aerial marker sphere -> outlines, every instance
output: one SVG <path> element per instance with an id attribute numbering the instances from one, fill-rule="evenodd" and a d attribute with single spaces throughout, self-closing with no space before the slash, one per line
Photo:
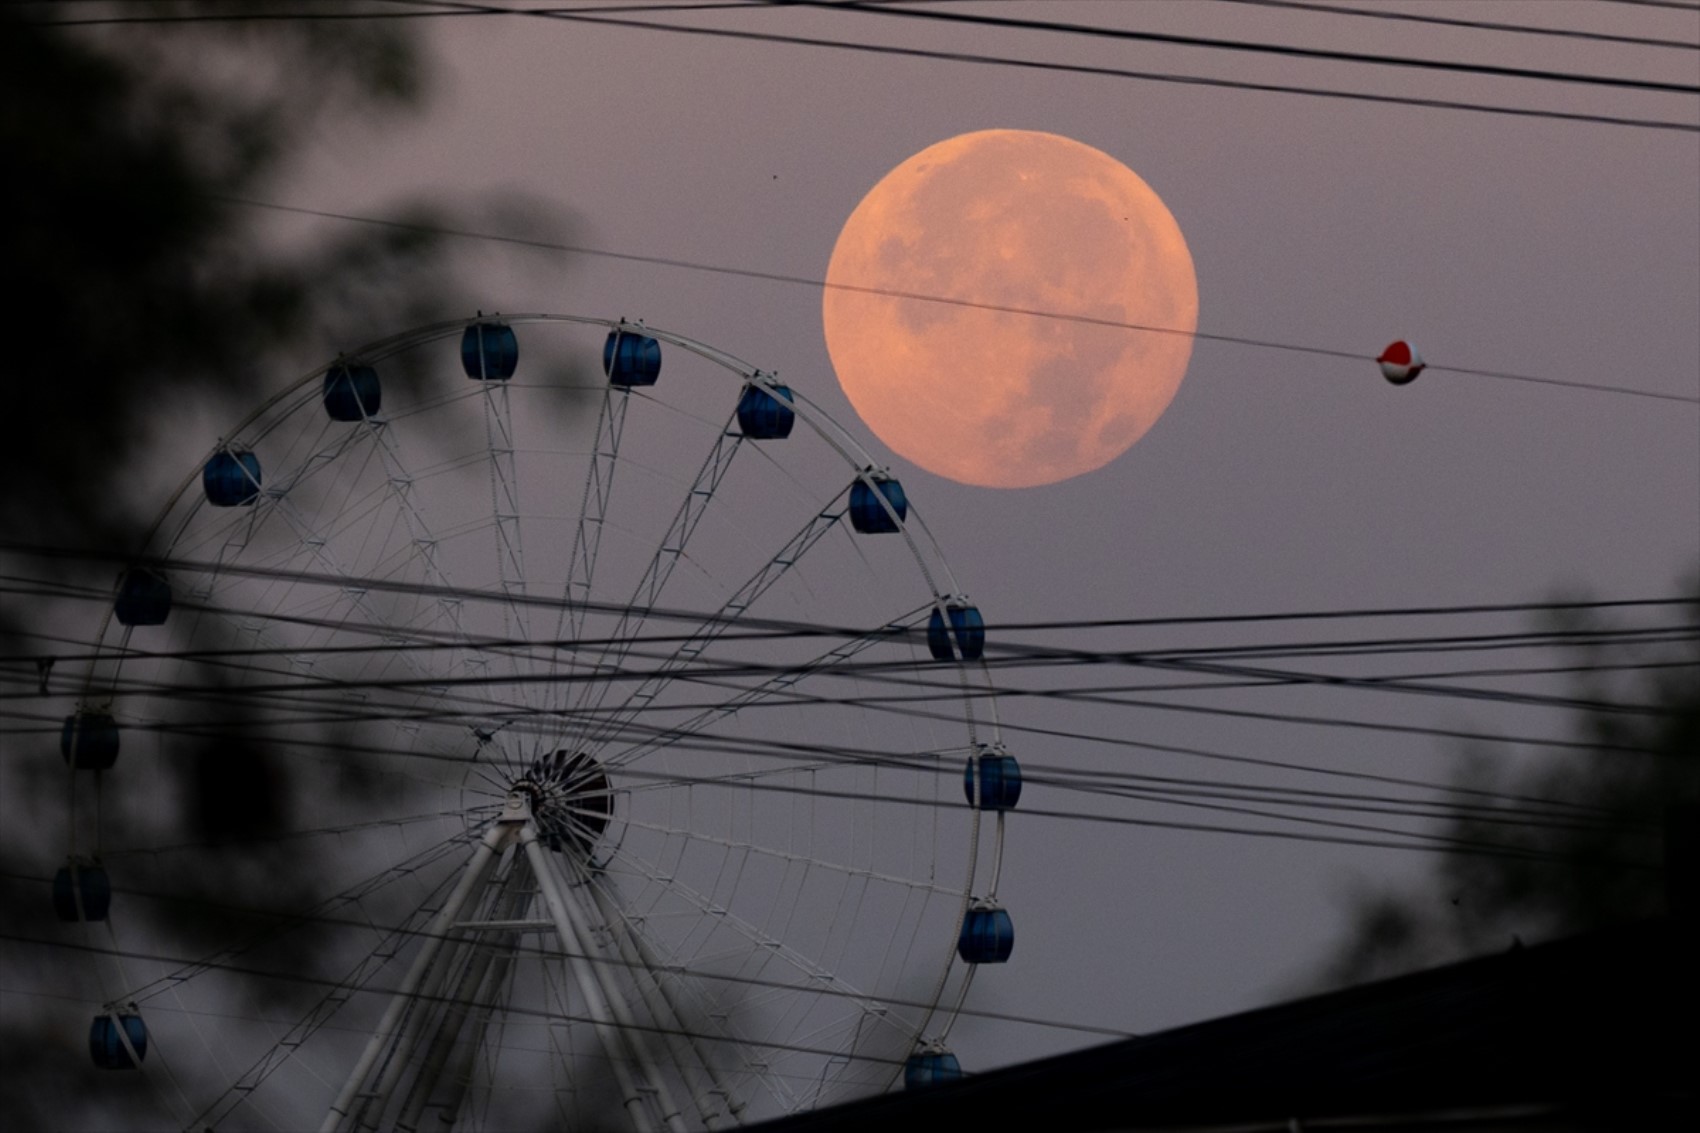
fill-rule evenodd
<path id="1" fill-rule="evenodd" d="M 1388 345 L 1377 359 L 1382 373 L 1386 380 L 1395 385 L 1404 385 L 1412 381 L 1426 366 L 1416 348 L 1405 340 L 1398 340 Z"/>

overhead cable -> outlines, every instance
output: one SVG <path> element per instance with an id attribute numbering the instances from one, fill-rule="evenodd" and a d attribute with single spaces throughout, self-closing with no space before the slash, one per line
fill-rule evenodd
<path id="1" fill-rule="evenodd" d="M 1428 25 L 1572 39 L 1645 47 L 1700 51 L 1700 42 L 1630 35 L 1527 24 L 1507 23 L 1404 11 L 1385 6 L 1368 8 L 1313 2 L 1309 0 L 1217 0 L 1222 3 L 1301 11 L 1334 16 L 1357 17 Z"/>
<path id="2" fill-rule="evenodd" d="M 211 198 L 228 204 L 417 233 L 496 243 L 549 251 L 828 290 L 863 294 L 1124 330 L 1185 337 L 1190 339 L 1368 363 L 1374 360 L 1363 352 L 1313 346 L 1238 335 L 1164 327 L 1074 313 L 1006 305 L 879 287 L 836 283 L 807 276 L 732 267 L 682 258 L 620 252 L 579 244 L 543 240 L 282 204 L 250 198 L 218 195 Z M 1677 394 L 1507 371 L 1427 363 L 1424 372 L 1447 373 L 1700 405 L 1700 395 Z"/>
<path id="3" fill-rule="evenodd" d="M 774 6 L 803 8 L 1020 31 L 1031 31 L 1248 54 L 1272 55 L 1302 59 L 1550 82 L 1575 83 L 1672 94 L 1700 95 L 1700 85 L 1648 80 L 1583 72 L 1543 70 L 1402 55 L 1389 55 L 1220 38 L 968 12 L 867 4 L 852 0 L 768 0 Z"/>

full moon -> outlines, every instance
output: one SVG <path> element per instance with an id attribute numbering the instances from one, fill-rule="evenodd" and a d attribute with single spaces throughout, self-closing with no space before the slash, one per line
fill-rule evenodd
<path id="1" fill-rule="evenodd" d="M 1178 224 L 1157 194 L 1131 169 L 1096 148 L 1051 133 L 1001 129 L 968 133 L 936 143 L 901 163 L 869 191 L 844 224 L 830 260 L 823 303 L 825 340 L 838 380 L 862 420 L 891 449 L 924 469 L 965 484 L 1010 488 L 1055 483 L 1101 467 L 1123 453 L 1148 431 L 1172 401 L 1187 367 L 1197 323 L 1197 288 L 1192 260 Z"/>

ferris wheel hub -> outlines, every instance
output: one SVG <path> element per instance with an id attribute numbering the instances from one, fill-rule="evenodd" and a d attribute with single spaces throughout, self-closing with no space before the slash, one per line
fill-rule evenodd
<path id="1" fill-rule="evenodd" d="M 542 841 L 552 850 L 590 859 L 613 815 L 613 791 L 603 764 L 588 754 L 561 749 L 536 760 L 523 774 L 510 781 L 510 808 L 517 797 L 528 808 Z"/>

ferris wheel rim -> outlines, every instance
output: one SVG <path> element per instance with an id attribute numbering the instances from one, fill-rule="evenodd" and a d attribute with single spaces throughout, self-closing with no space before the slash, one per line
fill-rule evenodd
<path id="1" fill-rule="evenodd" d="M 460 333 L 477 324 L 498 321 L 506 324 L 559 323 L 598 327 L 617 333 L 637 333 L 677 346 L 737 376 L 747 387 L 774 389 L 776 376 L 688 337 L 648 326 L 640 321 L 550 314 L 481 315 L 470 318 L 425 325 L 375 341 L 310 371 L 261 404 L 212 448 L 208 456 L 229 450 L 232 443 L 258 444 L 291 413 L 300 410 L 291 397 L 307 402 L 303 392 L 345 360 L 379 361 Z M 915 508 L 896 523 L 931 592 L 932 609 L 943 611 L 945 601 L 962 596 L 941 550 Z M 792 389 L 787 405 L 848 465 L 858 482 L 872 484 L 879 469 L 858 442 L 812 400 Z M 954 1017 L 977 965 L 964 964 L 967 975 L 954 1007 L 942 1007 L 945 984 L 956 961 L 949 958 L 916 1039 L 926 1039 L 933 1019 L 942 1009 Z M 979 859 L 981 815 L 977 806 L 971 813 L 969 872 L 961 897 L 965 909 L 975 890 L 975 867 Z M 146 538 L 151 545 L 195 481 L 193 470 L 168 500 Z M 992 894 L 1002 858 L 1002 816 L 999 812 L 992 868 Z M 209 505 L 204 499 L 190 505 L 188 517 L 170 541 L 174 548 L 196 512 Z M 83 703 L 96 700 L 96 659 L 85 681 Z M 113 671 L 121 671 L 131 628 L 124 626 Z M 106 643 L 114 616 L 109 607 L 97 640 Z M 280 408 L 284 411 L 268 427 L 252 433 L 253 426 Z M 995 714 L 988 724 L 996 743 L 995 698 L 987 698 Z M 941 588 L 928 570 L 936 567 L 946 584 Z M 889 512 L 893 506 L 883 493 L 874 494 Z M 984 680 L 984 661 L 962 669 L 974 668 Z M 364 423 L 368 430 L 383 422 L 373 416 Z M 891 1071 L 893 1080 L 901 1073 L 901 1065 Z M 911 533 L 911 527 L 920 532 L 920 542 Z"/>

